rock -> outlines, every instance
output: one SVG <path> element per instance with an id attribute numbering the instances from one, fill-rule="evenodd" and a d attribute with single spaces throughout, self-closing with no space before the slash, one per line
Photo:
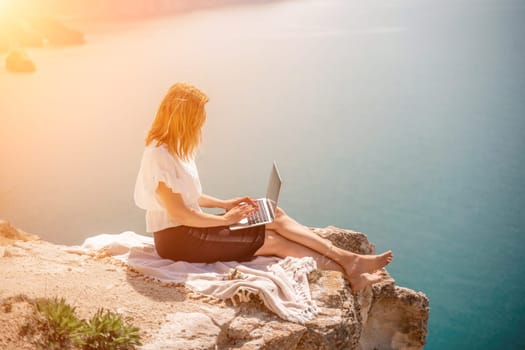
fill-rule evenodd
<path id="1" fill-rule="evenodd" d="M 0 219 L 0 246 L 4 243 L 10 244 L 17 240 L 25 241 L 38 240 L 39 238 L 38 236 L 29 234 L 12 226 L 9 222 Z"/>
<path id="2" fill-rule="evenodd" d="M 219 344 L 219 348 L 233 348 L 246 350 L 249 349 L 295 349 L 306 331 L 306 326 L 289 322 L 284 322 L 277 317 L 264 311 L 253 310 L 249 307 L 243 308 L 242 312 L 223 328 L 226 334 Z"/>
<path id="3" fill-rule="evenodd" d="M 317 317 L 306 324 L 307 330 L 297 349 L 355 349 L 359 342 L 361 325 L 360 326 L 359 306 L 348 285 L 339 273 L 322 271 L 318 278 L 310 283 L 311 293 L 312 297 L 316 302 L 321 311 Z"/>
<path id="4" fill-rule="evenodd" d="M 221 331 L 219 327 L 215 325 L 210 317 L 201 313 L 179 313 L 169 314 L 164 323 L 152 342 L 142 347 L 143 350 L 178 349 L 210 350 L 215 349 L 218 336 Z"/>
<path id="5" fill-rule="evenodd" d="M 20 49 L 15 49 L 8 53 L 6 60 L 6 69 L 11 72 L 22 72 L 27 73 L 34 72 L 36 69 L 34 63 L 29 59 L 24 51 Z"/>
<path id="6" fill-rule="evenodd" d="M 352 293 L 347 284 L 340 276 L 329 276 L 330 272 L 323 272 L 319 280 L 311 284 L 312 295 L 320 307 L 333 311 L 338 310 L 339 325 L 345 325 L 328 346 L 321 343 L 319 339 L 310 341 L 321 346 L 309 348 L 332 349 L 336 348 L 365 350 L 379 349 L 414 350 L 423 348 L 428 331 L 429 301 L 424 293 L 396 286 L 394 281 L 383 268 L 383 280 L 357 295 Z M 312 228 L 314 232 L 332 241 L 335 245 L 347 250 L 362 254 L 375 254 L 375 248 L 362 233 L 329 226 L 324 229 Z M 308 329 L 319 328 L 319 317 L 311 322 Z M 331 329 L 338 329 L 335 324 Z"/>
<path id="7" fill-rule="evenodd" d="M 410 350 L 421 349 L 425 342 L 428 330 L 427 327 L 429 311 L 429 303 L 427 298 L 422 292 L 415 292 L 409 289 L 396 286 L 390 286 L 387 288 L 373 288 L 373 300 L 363 327 L 361 342 L 362 349 L 401 349 Z"/>
<path id="8" fill-rule="evenodd" d="M 425 344 L 430 303 L 424 293 L 397 286 L 386 270 L 382 270 L 382 280 L 359 293 L 353 293 L 347 282 L 337 271 L 314 271 L 309 276 L 311 294 L 320 311 L 316 317 L 304 325 L 283 320 L 268 310 L 255 295 L 249 301 L 234 305 L 229 301 L 222 301 L 197 295 L 182 287 L 176 288 L 143 278 L 136 273 L 118 268 L 109 260 L 93 257 L 86 257 L 82 268 L 76 266 L 82 262 L 79 257 L 67 253 L 58 246 L 42 241 L 28 241 L 32 236 L 18 230 L 5 221 L 0 221 L 0 247 L 3 239 L 12 242 L 0 251 L 0 273 L 9 282 L 11 291 L 26 291 L 28 280 L 39 280 L 38 286 L 45 284 L 44 294 L 50 291 L 54 294 L 64 291 L 65 283 L 69 286 L 64 296 L 68 298 L 76 298 L 76 303 L 85 302 L 87 295 L 98 295 L 97 308 L 103 298 L 113 308 L 133 317 L 140 325 L 142 333 L 147 335 L 140 350 L 165 349 L 191 350 L 198 349 L 277 349 L 281 350 L 340 349 L 370 350 L 375 349 L 397 349 L 409 350 L 422 349 Z M 374 253 L 374 247 L 362 233 L 331 227 L 312 230 L 342 248 L 361 253 Z M 79 279 L 70 285 L 72 276 L 93 276 L 85 281 Z M 0 348 L 9 343 L 0 331 Z M 79 283 L 81 294 L 71 294 Z M 5 314 L 4 323 L 9 324 L 12 316 Z M 17 332 L 8 333 L 15 337 Z"/>
<path id="9" fill-rule="evenodd" d="M 322 237 L 330 240 L 335 246 L 360 254 L 375 254 L 375 248 L 373 244 L 369 242 L 366 235 L 360 232 L 342 229 L 333 226 L 329 226 L 323 229 L 321 228 L 309 228 L 314 232 Z"/>
<path id="10" fill-rule="evenodd" d="M 169 349 L 209 349 L 213 343 L 220 349 L 242 349 L 317 350 L 348 349 L 364 350 L 383 349 L 409 350 L 422 349 L 425 343 L 429 310 L 429 303 L 425 294 L 396 286 L 387 272 L 382 270 L 383 280 L 360 293 L 353 293 L 340 273 L 328 271 L 317 271 L 311 274 L 310 279 L 311 294 L 321 311 L 317 317 L 303 325 L 285 321 L 267 311 L 263 304 L 255 300 L 242 304 L 236 308 L 232 308 L 235 312 L 225 313 L 223 309 L 205 306 L 201 316 L 192 316 L 200 326 L 188 326 L 184 323 L 179 323 L 170 332 L 180 332 L 176 327 L 185 327 L 184 336 L 180 334 Z M 374 254 L 374 247 L 362 233 L 331 227 L 323 229 L 311 228 L 314 232 L 330 240 L 339 247 L 363 254 Z"/>

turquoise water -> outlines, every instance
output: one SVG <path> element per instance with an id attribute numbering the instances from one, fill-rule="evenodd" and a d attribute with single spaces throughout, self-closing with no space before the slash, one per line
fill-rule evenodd
<path id="1" fill-rule="evenodd" d="M 194 82 L 209 94 L 208 117 L 198 161 L 204 189 L 213 196 L 263 195 L 272 159 L 278 162 L 285 181 L 280 203 L 290 215 L 311 226 L 335 225 L 365 232 L 378 250 L 393 249 L 396 258 L 388 269 L 399 285 L 426 292 L 431 301 L 427 349 L 524 349 L 525 303 L 525 265 L 521 254 L 525 243 L 525 40 L 525 3 L 521 1 L 375 1 L 315 0 L 272 2 L 258 5 L 231 7 L 117 26 L 90 33 L 86 47 L 30 51 L 40 70 L 33 76 L 14 76 L 0 71 L 0 111 L 3 127 L 0 131 L 0 214 L 20 227 L 57 243 L 76 244 L 89 235 L 102 232 L 144 231 L 143 213 L 132 205 L 131 195 L 142 148 L 141 141 L 163 93 L 176 79 Z M 246 158 L 253 153 L 260 159 Z"/>

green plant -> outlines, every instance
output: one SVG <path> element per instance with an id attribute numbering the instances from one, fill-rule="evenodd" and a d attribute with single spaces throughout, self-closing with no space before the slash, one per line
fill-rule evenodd
<path id="1" fill-rule="evenodd" d="M 35 328 L 33 332 L 38 334 L 34 343 L 38 348 L 47 349 L 69 349 L 80 343 L 80 338 L 81 332 L 86 323 L 78 319 L 75 313 L 75 308 L 66 303 L 63 298 L 59 299 L 55 298 L 53 299 L 40 299 L 35 302 L 36 311 L 33 320 Z"/>
<path id="2" fill-rule="evenodd" d="M 121 315 L 112 312 L 108 310 L 99 309 L 88 322 L 86 322 L 82 330 L 82 348 L 86 350 L 96 349 L 101 350 L 123 350 L 134 349 L 134 345 L 141 345 L 140 338 L 139 329 L 131 325 L 129 318 L 123 319 Z"/>
<path id="3" fill-rule="evenodd" d="M 134 350 L 136 345 L 141 345 L 140 340 L 139 328 L 132 326 L 129 318 L 124 318 L 120 315 L 109 310 L 99 309 L 89 321 L 79 319 L 75 313 L 75 308 L 67 304 L 63 298 L 30 300 L 26 296 L 27 302 L 34 306 L 34 312 L 24 325 L 20 328 L 19 335 L 23 337 L 29 337 L 37 349 L 56 350 L 68 350 L 77 349 L 90 350 L 94 349 L 101 350 Z M 11 299 L 2 303 L 4 308 L 10 308 Z"/>

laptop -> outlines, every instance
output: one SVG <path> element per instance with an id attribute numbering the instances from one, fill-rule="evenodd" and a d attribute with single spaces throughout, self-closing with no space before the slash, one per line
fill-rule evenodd
<path id="1" fill-rule="evenodd" d="M 253 213 L 248 217 L 235 224 L 234 224 L 229 227 L 231 230 L 235 230 L 267 224 L 273 222 L 275 215 L 275 210 L 277 207 L 278 198 L 282 182 L 276 163 L 274 161 L 272 168 L 266 195 L 266 198 L 261 198 L 256 200 L 259 209 Z"/>

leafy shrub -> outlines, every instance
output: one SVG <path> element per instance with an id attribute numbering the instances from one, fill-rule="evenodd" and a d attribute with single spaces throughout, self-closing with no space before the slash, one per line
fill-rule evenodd
<path id="1" fill-rule="evenodd" d="M 89 321 L 79 320 L 75 313 L 75 308 L 67 304 L 63 298 L 55 299 L 41 299 L 30 302 L 36 307 L 32 316 L 20 330 L 19 334 L 24 337 L 30 336 L 34 345 L 39 349 L 53 350 L 57 349 L 66 350 L 78 349 L 89 350 L 95 349 L 104 350 L 134 350 L 136 345 L 141 345 L 139 329 L 131 325 L 129 318 L 123 319 L 121 315 L 100 308 Z"/>
<path id="2" fill-rule="evenodd" d="M 34 343 L 38 348 L 47 349 L 70 349 L 79 343 L 80 339 L 80 332 L 84 326 L 84 322 L 78 319 L 75 313 L 75 308 L 66 303 L 63 298 L 59 299 L 56 298 L 52 299 L 43 299 L 37 300 L 35 304 L 36 312 L 34 315 L 35 330 L 40 336 L 36 339 Z"/>
<path id="3" fill-rule="evenodd" d="M 139 328 L 131 326 L 129 318 L 123 319 L 120 315 L 104 309 L 99 309 L 85 325 L 82 331 L 82 339 L 83 349 L 88 350 L 94 349 L 105 350 L 124 350 L 133 349 L 135 345 L 142 345 L 140 342 Z"/>

